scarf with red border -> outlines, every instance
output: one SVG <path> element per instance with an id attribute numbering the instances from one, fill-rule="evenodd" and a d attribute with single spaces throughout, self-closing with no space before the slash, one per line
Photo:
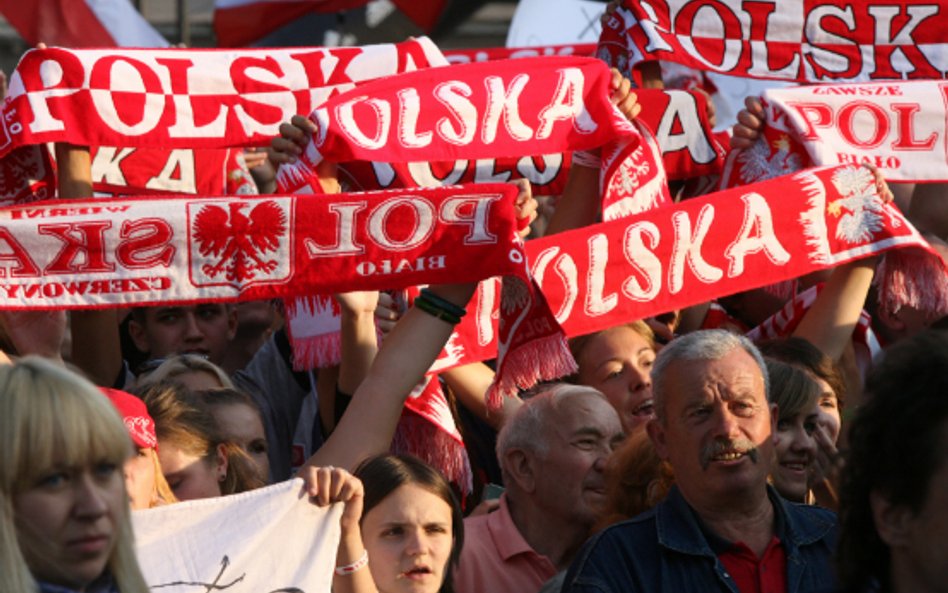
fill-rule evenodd
<path id="1" fill-rule="evenodd" d="M 526 248 L 533 276 L 568 337 L 582 335 L 623 323 L 793 278 L 893 248 L 919 248 L 931 256 L 934 252 L 894 206 L 881 203 L 871 173 L 862 167 L 840 166 L 811 170 L 713 194 L 674 205 L 528 242 Z M 491 358 L 496 350 L 499 282 L 492 280 L 482 282 L 468 306 L 468 312 L 430 371 L 434 372 Z M 945 263 L 935 255 L 930 258 L 946 274 Z M 918 249 L 899 249 L 895 253 L 907 253 Z"/>
<path id="2" fill-rule="evenodd" d="M 603 27 L 606 51 L 624 52 L 629 67 L 644 60 L 664 60 L 681 63 L 700 70 L 709 70 L 729 75 L 806 82 L 849 81 L 853 82 L 886 79 L 938 79 L 947 76 L 938 66 L 948 62 L 948 47 L 944 43 L 945 3 L 926 0 L 871 0 L 860 2 L 845 0 L 802 0 L 779 2 L 744 2 L 740 0 L 720 0 L 713 2 L 698 0 L 625 0 Z"/>
<path id="3" fill-rule="evenodd" d="M 58 48 L 27 50 L 10 77 L 9 92 L 3 105 L 0 157 L 18 146 L 51 142 L 98 146 L 185 148 L 222 148 L 268 144 L 280 125 L 296 114 L 307 114 L 334 94 L 351 88 L 359 81 L 447 63 L 429 39 L 421 38 L 401 43 L 359 47 L 226 50 L 137 49 L 73 50 Z"/>
<path id="4" fill-rule="evenodd" d="M 124 194 L 152 194 L 158 191 L 212 195 L 221 194 L 220 171 L 225 153 L 213 148 L 258 143 L 293 114 L 307 115 L 313 106 L 360 81 L 425 66 L 447 63 L 425 39 L 397 45 L 276 52 L 265 60 L 252 50 L 233 52 L 166 50 L 154 57 L 139 52 L 73 51 L 56 48 L 28 52 L 12 75 L 11 100 L 4 110 L 8 147 L 41 141 L 63 141 L 92 146 L 95 191 Z M 525 177 L 531 180 L 537 194 L 559 194 L 564 187 L 573 147 L 550 144 L 550 152 L 544 155 L 476 158 L 446 161 L 443 153 L 416 162 L 360 161 L 344 164 L 342 174 L 353 188 L 368 190 L 474 182 L 493 182 Z M 720 173 L 725 152 L 719 138 L 711 132 L 704 99 L 685 94 L 650 91 L 639 95 L 644 108 L 641 120 L 659 140 L 665 166 L 675 180 Z M 5 179 L 31 178 L 37 168 L 46 174 L 34 183 L 4 184 L 0 198 L 7 204 L 47 198 L 42 189 L 55 183 L 53 168 L 38 166 L 36 158 L 26 163 L 18 153 L 0 165 L 11 172 Z M 335 68 L 318 76 L 309 71 L 325 62 Z M 212 77 L 207 73 L 224 71 L 229 75 Z"/>
<path id="5" fill-rule="evenodd" d="M 583 335 L 634 319 L 639 319 L 792 278 L 893 248 L 918 247 L 930 255 L 935 253 L 894 206 L 881 203 L 871 173 L 862 167 L 841 166 L 815 169 L 697 198 L 672 206 L 528 242 L 527 249 L 535 279 L 568 336 Z M 474 315 L 464 320 L 450 341 L 451 351 L 435 368 L 445 368 L 490 356 L 485 346 L 492 341 L 492 318 L 496 310 L 496 287 L 483 284 L 471 302 Z M 935 254 L 933 258 L 943 273 L 948 273 L 947 265 Z"/>
<path id="6" fill-rule="evenodd" d="M 901 182 L 948 181 L 948 83 L 936 81 L 887 82 L 826 85 L 767 90 L 762 97 L 766 120 L 762 139 L 748 149 L 729 153 L 722 179 L 722 187 L 733 187 L 789 173 L 814 165 L 867 164 L 877 167 L 888 181 Z"/>
<path id="7" fill-rule="evenodd" d="M 512 275 L 504 290 L 504 322 L 500 326 L 499 388 L 504 394 L 574 370 L 562 333 L 538 292 L 532 288 L 512 206 L 518 188 L 507 184 L 485 185 L 310 197 L 178 198 L 48 201 L 0 210 L 0 263 L 3 267 L 0 307 L 10 309 L 90 308 L 125 305 L 290 298 L 312 294 L 403 287 L 426 283 L 470 282 L 499 274 Z M 521 331 L 543 326 L 545 333 Z"/>
<path id="8" fill-rule="evenodd" d="M 353 188 L 368 190 L 408 187 L 506 181 L 526 177 L 531 183 L 534 195 L 558 195 L 563 193 L 573 160 L 571 150 L 540 155 L 523 155 L 442 161 L 434 152 L 429 160 L 406 162 L 351 161 L 340 164 L 340 178 Z M 706 99 L 701 95 L 691 92 L 650 89 L 637 89 L 636 94 L 642 110 L 637 119 L 654 136 L 668 178 L 674 180 L 692 179 L 718 174 L 722 171 L 726 152 L 726 136 L 711 130 Z"/>

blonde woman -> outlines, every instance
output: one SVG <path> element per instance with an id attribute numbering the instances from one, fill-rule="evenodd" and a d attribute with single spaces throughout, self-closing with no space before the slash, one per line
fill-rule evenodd
<path id="1" fill-rule="evenodd" d="M 125 425 L 109 401 L 95 386 L 72 372 L 40 358 L 26 357 L 11 365 L 0 366 L 0 486 L 0 593 L 45 593 L 49 591 L 98 591 L 128 593 L 148 593 L 135 557 L 122 467 L 133 451 Z"/>

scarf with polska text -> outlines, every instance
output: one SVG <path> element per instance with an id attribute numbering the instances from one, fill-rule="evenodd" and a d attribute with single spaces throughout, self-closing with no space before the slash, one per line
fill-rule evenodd
<path id="1" fill-rule="evenodd" d="M 633 65 L 645 60 L 666 60 L 705 70 L 736 76 L 806 82 L 852 82 L 892 79 L 943 79 L 948 72 L 941 70 L 948 61 L 948 46 L 944 42 L 944 25 L 948 7 L 944 3 L 925 0 L 868 0 L 861 2 L 846 0 L 801 0 L 767 3 L 752 3 L 735 0 L 704 1 L 700 0 L 624 0 L 605 25 L 599 51 L 626 56 L 619 61 L 635 74 Z"/>
<path id="2" fill-rule="evenodd" d="M 527 242 L 526 249 L 534 278 L 568 337 L 579 336 L 620 324 L 793 278 L 886 250 L 934 252 L 894 206 L 883 204 L 870 172 L 862 167 L 840 166 L 806 171 L 689 200 L 685 202 Z M 430 372 L 490 359 L 496 350 L 500 283 L 495 279 L 482 281 L 468 305 L 468 314 L 459 324 Z M 934 254 L 944 274 L 948 274 L 945 264 Z"/>
<path id="3" fill-rule="evenodd" d="M 608 100 L 611 73 L 600 61 L 591 58 L 547 57 L 461 65 L 435 72 L 418 72 L 369 82 L 327 101 L 310 116 L 317 128 L 299 160 L 294 164 L 281 166 L 277 178 L 280 193 L 320 192 L 316 166 L 323 158 L 334 162 L 365 161 L 410 163 L 437 160 L 474 160 L 493 156 L 516 157 L 525 154 L 542 154 L 567 147 L 571 150 L 587 150 L 607 145 L 610 156 L 602 170 L 622 181 L 612 184 L 605 178 L 604 209 L 631 212 L 670 202 L 664 176 L 653 142 L 648 142 Z M 329 297 L 315 297 L 286 303 L 291 336 L 300 366 L 324 366 L 332 363 L 338 350 L 335 325 L 320 319 L 328 310 Z M 518 334 L 509 331 L 500 340 L 503 349 Z M 521 318 L 501 331 L 519 328 L 526 320 Z"/>
<path id="4" fill-rule="evenodd" d="M 416 72 L 369 82 L 325 102 L 309 116 L 317 128 L 299 160 L 291 165 L 280 166 L 277 176 L 278 186 L 283 193 L 320 192 L 315 166 L 324 159 L 336 162 L 361 161 L 412 163 L 437 160 L 472 161 L 494 157 L 520 158 L 525 154 L 548 154 L 555 150 L 589 150 L 606 146 L 610 152 L 620 151 L 623 156 L 637 155 L 634 163 L 621 158 L 611 170 L 614 175 L 635 165 L 639 185 L 603 183 L 605 201 L 635 201 L 645 204 L 668 203 L 670 199 L 654 143 L 644 142 L 641 133 L 609 102 L 610 71 L 598 60 L 590 58 L 546 57 L 467 64 L 437 71 Z"/>
<path id="5" fill-rule="evenodd" d="M 10 78 L 9 90 L 0 121 L 0 156 L 19 146 L 49 142 L 64 142 L 85 146 L 189 148 L 223 148 L 266 144 L 279 133 L 278 126 L 297 114 L 307 114 L 328 98 L 364 80 L 447 63 L 429 38 L 419 38 L 397 44 L 384 44 L 359 47 L 225 50 L 133 49 L 72 50 L 60 48 L 33 49 L 24 54 Z"/>
<path id="6" fill-rule="evenodd" d="M 921 253 L 940 270 L 943 285 L 948 285 L 948 267 L 893 205 L 884 204 L 878 195 L 872 174 L 863 167 L 839 166 L 815 169 L 697 198 L 656 210 L 531 241 L 526 244 L 534 278 L 568 337 L 573 337 L 800 276 L 877 253 Z M 459 325 L 433 371 L 489 359 L 498 284 L 491 280 L 482 282 L 469 305 L 469 314 Z"/>
<path id="7" fill-rule="evenodd" d="M 561 152 L 541 155 L 494 156 L 482 158 L 439 161 L 439 156 L 433 149 L 429 159 L 412 162 L 351 161 L 339 164 L 339 179 L 351 187 L 363 191 L 368 190 L 467 183 L 501 182 L 524 177 L 530 181 L 534 195 L 559 195 L 564 191 L 572 161 L 570 146 Z M 711 129 L 707 101 L 700 94 L 675 90 L 637 89 L 635 94 L 643 109 L 635 120 L 650 131 L 658 145 L 651 150 L 659 152 L 668 178 L 674 180 L 694 179 L 719 174 L 723 167 L 727 144 L 725 137 Z"/>
<path id="8" fill-rule="evenodd" d="M 875 166 L 889 182 L 948 182 L 948 82 L 930 81 L 894 81 L 886 82 L 824 85 L 768 90 L 761 96 L 765 114 L 765 123 L 761 139 L 750 148 L 729 154 L 722 177 L 722 187 L 735 187 L 789 173 L 811 166 L 846 164 L 865 164 Z"/>

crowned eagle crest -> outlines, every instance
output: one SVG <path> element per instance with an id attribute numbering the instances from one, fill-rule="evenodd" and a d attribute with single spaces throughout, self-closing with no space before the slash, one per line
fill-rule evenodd
<path id="1" fill-rule="evenodd" d="M 756 142 L 749 148 L 741 152 L 737 158 L 738 163 L 740 163 L 740 175 L 745 182 L 755 182 L 764 181 L 795 172 L 803 168 L 803 162 L 800 156 L 792 151 L 790 141 L 786 135 L 782 135 L 771 143 L 762 138 Z"/>
<path id="2" fill-rule="evenodd" d="M 833 175 L 832 182 L 843 197 L 829 202 L 826 207 L 827 213 L 838 220 L 835 236 L 851 244 L 855 244 L 870 241 L 884 226 L 883 216 L 885 212 L 884 203 L 877 193 L 874 176 L 869 170 L 863 167 L 849 167 L 838 171 Z"/>
<path id="3" fill-rule="evenodd" d="M 206 205 L 198 212 L 193 221 L 192 234 L 201 256 L 216 259 L 216 263 L 203 264 L 202 270 L 208 277 L 214 278 L 222 274 L 228 280 L 244 281 L 255 278 L 258 273 L 268 274 L 280 266 L 276 259 L 268 259 L 269 255 L 279 249 L 281 236 L 287 231 L 287 219 L 282 209 L 273 201 L 261 202 L 251 208 L 248 214 L 244 212 L 251 204 L 239 201 L 233 201 L 226 204 L 226 208 L 215 204 Z"/>

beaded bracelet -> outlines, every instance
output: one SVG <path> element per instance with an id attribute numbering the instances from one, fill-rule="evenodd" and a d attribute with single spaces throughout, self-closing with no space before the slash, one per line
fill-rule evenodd
<path id="1" fill-rule="evenodd" d="M 461 318 L 466 314 L 465 308 L 455 304 L 439 296 L 432 292 L 427 288 L 423 288 L 420 292 L 419 298 L 427 301 L 439 308 L 451 314 L 456 317 Z"/>
<path id="2" fill-rule="evenodd" d="M 353 574 L 368 565 L 368 555 L 365 549 L 362 554 L 356 561 L 351 564 L 335 567 L 334 573 L 340 576 L 347 576 Z"/>
<path id="3" fill-rule="evenodd" d="M 460 317 L 452 313 L 441 308 L 436 304 L 424 297 L 424 295 L 420 295 L 414 299 L 414 306 L 428 314 L 453 325 L 457 325 L 460 321 Z"/>

